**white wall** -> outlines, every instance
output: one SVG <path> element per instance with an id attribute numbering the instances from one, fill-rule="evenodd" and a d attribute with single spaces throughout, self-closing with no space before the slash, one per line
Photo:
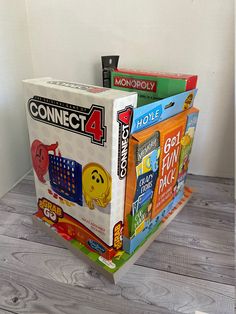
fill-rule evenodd
<path id="1" fill-rule="evenodd" d="M 196 100 L 196 104 L 201 111 L 196 139 L 193 150 L 190 171 L 197 174 L 217 176 L 233 176 L 233 79 L 233 0 L 146 0 L 94 1 L 74 0 L 26 0 L 27 2 L 34 71 L 36 76 L 52 76 L 56 78 L 92 83 L 101 84 L 100 56 L 107 54 L 121 54 L 120 66 L 141 69 L 191 73 L 199 74 L 199 93 Z"/>
<path id="2" fill-rule="evenodd" d="M 101 1 L 63 0 L 0 0 L 0 146 L 0 198 L 31 167 L 28 146 L 28 139 L 23 100 L 21 80 L 34 76 L 52 76 L 58 78 L 90 83 L 101 84 L 101 75 L 100 56 L 107 54 L 121 54 L 120 66 L 151 70 L 156 70 L 191 73 L 197 73 L 199 77 L 199 93 L 195 103 L 201 110 L 197 134 L 192 155 L 190 171 L 197 174 L 220 176 L 233 176 L 233 86 L 233 0 L 128 0 Z M 27 22 L 26 9 L 29 17 Z"/>
<path id="3" fill-rule="evenodd" d="M 25 115 L 24 102 L 22 92 L 22 88 L 21 79 L 32 76 L 32 65 L 30 51 L 26 19 L 25 0 L 0 0 L 0 197 L 10 189 L 16 181 L 24 175 L 31 168 L 28 150 L 28 139 Z"/>

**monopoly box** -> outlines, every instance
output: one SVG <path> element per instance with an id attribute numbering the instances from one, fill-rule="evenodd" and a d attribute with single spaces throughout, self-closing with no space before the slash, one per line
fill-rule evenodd
<path id="1" fill-rule="evenodd" d="M 190 90 L 195 89 L 197 84 L 197 75 L 180 74 L 176 74 L 160 72 L 145 72 L 133 70 L 121 69 L 114 69 L 111 74 L 111 88 L 118 89 L 128 91 L 136 91 L 138 94 L 138 107 L 148 104 L 160 99 L 166 98 L 170 96 Z"/>
<path id="2" fill-rule="evenodd" d="M 137 102 L 137 94 L 94 86 L 54 80 L 50 78 L 24 80 L 25 95 L 27 106 L 26 106 L 32 161 L 34 171 L 38 209 L 36 216 L 59 233 L 64 238 L 69 240 L 76 239 L 88 249 L 98 253 L 109 261 L 122 246 L 122 241 L 125 187 L 125 179 L 127 170 L 128 140 L 133 109 Z"/>
<path id="3" fill-rule="evenodd" d="M 129 141 L 128 172 L 127 178 L 124 221 L 124 242 L 123 247 L 126 252 L 132 253 L 137 247 L 147 236 L 151 230 L 167 216 L 181 199 L 183 196 L 185 181 L 187 173 L 189 161 L 198 115 L 198 109 L 191 108 L 173 117 L 145 129 L 139 132 L 132 134 Z"/>

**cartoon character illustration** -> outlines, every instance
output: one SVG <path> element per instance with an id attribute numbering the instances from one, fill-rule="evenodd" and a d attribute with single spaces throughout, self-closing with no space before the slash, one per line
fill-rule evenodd
<path id="1" fill-rule="evenodd" d="M 182 148 L 180 157 L 179 172 L 181 174 L 183 174 L 183 172 L 187 171 L 189 160 L 189 156 L 191 151 L 192 141 L 191 137 L 186 133 L 181 140 L 181 144 Z"/>
<path id="2" fill-rule="evenodd" d="M 82 180 L 83 192 L 86 203 L 90 209 L 94 209 L 94 203 L 101 207 L 106 207 L 111 200 L 111 177 L 109 173 L 100 165 L 96 163 L 88 163 L 83 169 Z"/>
<path id="3" fill-rule="evenodd" d="M 191 141 L 191 137 L 186 133 L 182 138 L 181 140 L 181 144 L 182 146 L 186 146 L 190 145 Z"/>
<path id="4" fill-rule="evenodd" d="M 193 93 L 190 93 L 187 97 L 184 103 L 183 110 L 185 110 L 189 109 L 193 99 L 194 95 Z"/>
<path id="5" fill-rule="evenodd" d="M 195 132 L 195 127 L 189 127 L 186 133 L 190 138 L 192 140 L 193 140 Z"/>
<path id="6" fill-rule="evenodd" d="M 160 148 L 153 150 L 150 154 L 144 157 L 142 162 L 143 166 L 143 173 L 149 172 L 151 169 L 154 173 L 155 172 L 158 170 L 158 161 L 160 153 Z M 137 168 L 136 166 L 136 170 L 137 172 Z"/>
<path id="7" fill-rule="evenodd" d="M 150 162 L 150 167 L 154 173 L 155 172 L 158 170 L 158 160 L 160 153 L 160 147 L 158 150 L 154 150 L 151 154 L 149 158 Z"/>
<path id="8" fill-rule="evenodd" d="M 195 128 L 193 127 L 189 127 L 187 131 L 181 140 L 181 144 L 182 148 L 180 158 L 179 171 L 180 175 L 182 175 L 187 172 L 189 163 L 189 158 L 191 151 L 194 136 Z"/>
<path id="9" fill-rule="evenodd" d="M 58 146 L 58 141 L 54 144 L 48 145 L 43 144 L 42 142 L 38 140 L 34 140 L 31 146 L 31 155 L 32 159 L 33 167 L 38 178 L 42 183 L 45 183 L 46 181 L 44 177 L 46 174 L 48 170 L 49 163 L 49 159 L 48 152 L 53 150 L 54 154 L 56 154 L 56 150 Z"/>

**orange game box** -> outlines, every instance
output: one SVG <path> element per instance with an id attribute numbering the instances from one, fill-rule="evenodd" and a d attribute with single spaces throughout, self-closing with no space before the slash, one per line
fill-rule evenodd
<path id="1" fill-rule="evenodd" d="M 195 108 L 191 108 L 171 118 L 132 135 L 129 141 L 128 170 L 126 188 L 124 223 L 124 250 L 130 253 L 139 245 L 152 229 L 158 223 L 167 215 L 183 195 L 184 186 L 186 178 L 191 150 L 199 111 Z"/>

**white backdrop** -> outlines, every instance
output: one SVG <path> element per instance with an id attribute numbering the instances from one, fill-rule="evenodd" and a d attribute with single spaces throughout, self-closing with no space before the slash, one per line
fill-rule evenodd
<path id="1" fill-rule="evenodd" d="M 88 1 L 76 0 L 0 0 L 0 124 L 0 197 L 30 168 L 28 141 L 21 80 L 30 77 L 46 76 L 89 83 L 101 84 L 101 74 L 100 55 L 117 54 L 121 55 L 120 66 L 141 69 L 191 73 L 199 75 L 199 93 L 196 99 L 196 105 L 201 109 L 198 127 L 191 160 L 190 172 L 197 174 L 229 177 L 233 176 L 233 101 L 234 76 L 233 45 L 233 0 L 117 0 L 93 0 Z"/>
<path id="2" fill-rule="evenodd" d="M 100 55 L 117 54 L 121 55 L 120 66 L 141 69 L 191 73 L 199 75 L 199 93 L 196 100 L 196 104 L 201 110 L 196 138 L 193 149 L 190 172 L 197 174 L 216 176 L 233 176 L 233 105 L 234 101 L 233 94 L 234 83 L 233 68 L 233 0 L 145 0 L 112 0 L 94 1 L 72 0 L 26 0 L 28 9 L 29 27 L 35 76 L 53 76 L 57 78 L 83 82 L 101 84 L 101 78 Z"/>
<path id="3" fill-rule="evenodd" d="M 0 0 L 0 197 L 10 189 L 15 182 L 23 176 L 31 167 L 28 144 L 28 135 L 26 123 L 22 85 L 21 80 L 33 75 L 28 33 L 25 5 L 24 0 Z"/>

